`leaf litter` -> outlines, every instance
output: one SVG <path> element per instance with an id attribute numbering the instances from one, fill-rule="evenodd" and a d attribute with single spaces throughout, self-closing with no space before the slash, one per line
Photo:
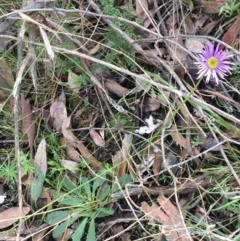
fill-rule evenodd
<path id="1" fill-rule="evenodd" d="M 0 122 L 0 181 L 4 183 L 2 193 L 4 200 L 0 214 L 3 229 L 11 235 L 11 225 L 22 225 L 17 221 L 29 219 L 37 233 L 21 229 L 20 238 L 42 239 L 46 232 L 42 225 L 47 225 L 52 240 L 134 240 L 141 239 L 152 240 L 155 236 L 160 240 L 236 240 L 239 226 L 239 161 L 238 139 L 239 135 L 239 80 L 239 16 L 236 2 L 231 1 L 232 15 L 229 20 L 226 13 L 228 1 L 195 1 L 178 3 L 162 1 L 84 1 L 80 4 L 76 2 L 63 3 L 53 14 L 33 13 L 19 10 L 19 16 L 26 21 L 27 34 L 23 36 L 27 43 L 21 50 L 21 44 L 14 39 L 16 27 L 7 14 L 3 16 L 0 25 L 0 33 L 12 38 L 2 44 L 0 68 Z M 217 45 L 218 39 L 226 43 L 220 47 L 232 54 L 230 60 L 233 64 L 233 72 L 216 86 L 212 80 L 207 85 L 204 79 L 199 82 L 197 76 L 196 57 L 210 44 Z M 13 117 L 14 99 L 11 95 L 11 89 L 19 73 L 16 67 L 23 62 L 15 57 L 19 50 L 23 51 L 22 56 L 37 56 L 33 63 L 28 63 L 23 71 L 21 82 L 20 118 Z M 23 188 L 23 204 L 18 204 L 17 187 L 13 180 L 17 180 L 16 160 L 19 154 L 22 168 L 28 180 L 18 184 Z M 56 6 L 37 2 L 27 7 L 31 9 L 52 8 Z M 13 122 L 18 123 L 20 119 L 22 124 L 19 129 L 20 141 L 16 144 L 17 136 Z M 18 205 L 22 206 L 23 215 L 12 216 L 20 210 Z M 32 80 L 33 67 L 38 75 Z M 9 11 L 4 4 L 3 13 Z M 42 219 L 38 212 L 46 213 Z M 19 21 L 16 14 L 13 21 Z M 37 40 L 37 49 L 33 44 Z M 31 82 L 37 80 L 36 86 Z"/>

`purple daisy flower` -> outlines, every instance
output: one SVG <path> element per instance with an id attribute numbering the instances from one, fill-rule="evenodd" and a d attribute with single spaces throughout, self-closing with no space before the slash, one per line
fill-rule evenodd
<path id="1" fill-rule="evenodd" d="M 212 44 L 210 45 L 205 47 L 205 48 L 202 53 L 197 58 L 197 62 L 195 62 L 199 70 L 198 73 L 198 78 L 200 78 L 204 76 L 206 77 L 206 83 L 208 83 L 211 78 L 214 78 L 217 85 L 219 81 L 219 79 L 223 79 L 229 74 L 231 74 L 232 69 L 231 65 L 233 64 L 231 62 L 226 60 L 232 55 L 229 55 L 227 51 L 223 50 L 219 50 L 219 44 L 214 51 L 214 45 Z"/>

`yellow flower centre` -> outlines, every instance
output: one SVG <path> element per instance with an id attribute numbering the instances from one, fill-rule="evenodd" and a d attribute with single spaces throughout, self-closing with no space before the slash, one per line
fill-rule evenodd
<path id="1" fill-rule="evenodd" d="M 207 64 L 209 68 L 213 69 L 217 67 L 218 65 L 218 61 L 215 57 L 211 57 L 207 60 Z"/>

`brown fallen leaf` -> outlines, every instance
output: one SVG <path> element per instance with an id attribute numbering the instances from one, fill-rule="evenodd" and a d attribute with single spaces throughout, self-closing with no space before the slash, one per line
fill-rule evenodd
<path id="1" fill-rule="evenodd" d="M 72 133 L 71 128 L 71 116 L 70 116 L 66 118 L 65 118 L 62 123 L 62 133 L 63 135 L 70 144 L 75 147 L 78 141 L 77 137 Z"/>
<path id="2" fill-rule="evenodd" d="M 122 142 L 122 148 L 116 152 L 112 159 L 113 163 L 113 166 L 117 168 L 117 177 L 119 178 L 126 174 L 127 167 L 129 167 L 129 170 L 132 175 L 132 167 L 130 166 L 131 162 L 130 154 L 129 153 L 129 149 L 132 143 L 131 138 L 132 140 L 132 135 L 128 134 L 125 134 L 123 139 Z"/>
<path id="3" fill-rule="evenodd" d="M 239 16 L 228 30 L 223 36 L 222 41 L 230 45 L 236 38 L 239 32 L 240 28 L 240 16 Z M 222 45 L 220 45 L 219 50 L 223 49 L 224 46 Z"/>
<path id="4" fill-rule="evenodd" d="M 65 94 L 66 93 L 62 92 L 58 99 L 53 102 L 50 108 L 50 115 L 53 120 L 53 125 L 56 130 L 59 131 L 61 130 L 63 121 L 67 118 L 67 114 L 66 105 L 65 107 L 66 99 Z"/>
<path id="5" fill-rule="evenodd" d="M 207 150 L 213 147 L 219 143 L 214 139 L 216 138 L 210 137 L 205 137 L 201 135 L 200 137 L 199 135 L 199 143 L 200 141 L 199 145 L 203 148 Z M 213 151 L 218 151 L 222 149 L 227 149 L 227 147 L 222 145 L 220 146 L 218 146 L 210 150 Z"/>
<path id="6" fill-rule="evenodd" d="M 36 232 L 37 233 L 33 234 L 32 239 L 32 241 L 40 241 L 44 240 L 44 238 L 47 231 L 48 233 L 48 227 L 46 228 L 41 229 L 43 230 Z"/>
<path id="7" fill-rule="evenodd" d="M 69 160 L 61 160 L 59 161 L 61 165 L 61 166 L 72 172 L 73 174 L 77 175 L 79 172 L 78 167 L 79 169 L 79 163 Z"/>
<path id="8" fill-rule="evenodd" d="M 63 135 L 70 144 L 78 149 L 83 157 L 87 163 L 96 170 L 100 170 L 104 167 L 102 165 L 90 152 L 82 143 L 82 142 L 78 140 L 76 136 L 72 133 L 70 126 L 71 126 L 71 118 L 69 115 L 63 122 L 62 127 L 62 131 Z"/>
<path id="9" fill-rule="evenodd" d="M 191 39 L 187 39 L 186 38 L 185 43 L 186 48 L 192 52 L 197 53 L 202 53 L 202 52 L 204 48 L 204 44 L 202 43 L 197 39 L 189 38 Z"/>
<path id="10" fill-rule="evenodd" d="M 179 62 L 183 62 L 187 60 L 187 52 L 182 50 L 182 49 L 177 46 L 179 45 L 184 46 L 183 39 L 177 35 L 181 34 L 180 33 L 180 29 L 170 29 L 169 34 L 169 35 L 174 37 L 176 43 L 178 43 L 178 45 L 174 44 L 169 44 L 169 51 L 170 55 L 173 60 L 174 61 Z"/>
<path id="11" fill-rule="evenodd" d="M 184 148 L 187 149 L 187 145 L 186 140 L 183 136 L 183 135 L 179 133 L 177 126 L 174 124 L 173 124 L 170 129 L 170 134 L 173 139 L 176 143 L 178 145 L 179 145 Z"/>
<path id="12" fill-rule="evenodd" d="M 107 79 L 105 82 L 105 87 L 111 92 L 115 94 L 120 97 L 123 97 L 127 95 L 131 90 L 132 89 L 128 89 L 124 87 L 123 87 L 115 81 L 110 79 Z"/>
<path id="13" fill-rule="evenodd" d="M 92 169 L 98 170 L 102 170 L 103 168 L 103 167 L 102 163 L 97 160 L 89 151 L 82 143 L 83 142 L 78 141 L 78 146 L 77 144 L 78 149 L 83 157 L 87 163 L 89 163 L 90 166 L 94 168 Z"/>
<path id="14" fill-rule="evenodd" d="M 143 21 L 143 24 L 142 25 L 146 28 L 148 28 L 151 23 L 151 19 L 150 21 L 149 17 L 147 13 L 148 13 L 148 1 L 146 0 L 142 0 L 140 1 L 136 1 L 136 11 L 134 15 L 138 17 Z"/>
<path id="15" fill-rule="evenodd" d="M 30 158 L 33 159 L 34 153 L 34 142 L 36 135 L 36 126 L 34 122 L 34 117 L 32 112 L 32 108 L 28 101 L 26 101 L 23 95 L 21 95 L 22 119 L 22 129 L 23 133 L 27 135 L 28 139 L 29 146 L 30 150 Z"/>
<path id="16" fill-rule="evenodd" d="M 74 230 L 69 228 L 67 228 L 65 232 L 64 231 L 64 235 L 63 233 L 59 238 L 55 239 L 57 241 L 66 241 L 70 240 Z"/>
<path id="17" fill-rule="evenodd" d="M 20 214 L 20 208 L 18 207 L 12 207 L 0 213 L 0 229 L 3 229 L 12 225 L 17 222 L 20 217 L 22 217 L 22 218 L 29 213 L 30 209 L 30 207 L 23 207 L 22 209 L 23 215 Z"/>
<path id="18" fill-rule="evenodd" d="M 69 159 L 73 161 L 79 162 L 81 158 L 79 152 L 76 150 L 75 149 L 66 139 L 67 138 L 63 137 L 60 140 L 61 145 L 62 145 L 66 146 L 65 150 L 68 158 Z"/>
<path id="19" fill-rule="evenodd" d="M 158 222 L 162 223 L 162 231 L 166 236 L 169 241 L 188 241 L 192 240 L 191 236 L 190 235 L 185 228 L 185 226 L 180 216 L 179 210 L 174 206 L 168 198 L 166 198 L 161 194 L 158 198 L 157 200 L 160 206 L 160 207 L 155 203 L 153 203 L 150 207 L 146 202 L 142 202 L 141 206 L 141 210 L 145 213 L 146 217 L 150 220 L 150 222 L 158 221 Z"/>
<path id="20" fill-rule="evenodd" d="M 199 31 L 199 35 L 208 35 L 213 29 L 221 20 L 218 20 L 210 22 Z"/>
<path id="21" fill-rule="evenodd" d="M 90 129 L 89 132 L 90 135 L 95 144 L 101 147 L 104 147 L 105 146 L 105 142 L 101 136 L 96 130 L 92 129 Z"/>
<path id="22" fill-rule="evenodd" d="M 152 168 L 153 172 L 155 176 L 155 178 L 158 182 L 159 178 L 159 175 L 163 161 L 163 157 L 161 153 L 162 152 L 159 152 L 155 154 L 154 160 Z"/>
<path id="23" fill-rule="evenodd" d="M 42 139 L 42 140 L 39 145 L 36 152 L 34 160 L 34 165 L 38 167 L 41 171 L 44 176 L 46 175 L 47 171 L 47 160 L 46 147 L 46 143 L 45 139 Z"/>
<path id="24" fill-rule="evenodd" d="M 148 112 L 156 110 L 161 107 L 159 106 L 161 105 L 159 100 L 155 98 L 150 97 L 146 97 L 145 99 L 144 97 L 144 103 L 143 101 L 144 107 L 144 111 Z"/>

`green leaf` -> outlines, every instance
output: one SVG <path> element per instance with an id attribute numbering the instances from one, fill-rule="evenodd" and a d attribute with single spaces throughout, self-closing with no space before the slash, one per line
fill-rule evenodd
<path id="1" fill-rule="evenodd" d="M 56 238 L 60 237 L 66 230 L 68 226 L 72 225 L 79 217 L 80 216 L 75 216 L 77 217 L 73 217 L 67 220 L 66 220 L 56 227 L 53 232 L 53 237 Z"/>
<path id="2" fill-rule="evenodd" d="M 84 217 L 93 217 L 95 213 L 96 212 L 88 212 L 84 211 L 86 212 L 83 211 L 79 213 L 79 216 Z"/>
<path id="3" fill-rule="evenodd" d="M 89 201 L 90 199 L 91 201 L 91 188 L 89 180 L 87 177 L 81 177 L 80 179 L 80 183 L 82 187 L 85 191 L 87 195 Z"/>
<path id="4" fill-rule="evenodd" d="M 91 241 L 96 240 L 95 227 L 95 220 L 96 219 L 92 218 L 90 223 L 88 232 L 87 236 L 86 241 Z"/>
<path id="5" fill-rule="evenodd" d="M 93 183 L 92 193 L 92 197 L 96 196 L 95 195 L 95 191 L 96 191 L 98 187 L 102 186 L 106 180 L 106 174 L 104 173 L 99 173 L 99 174 L 96 178 Z"/>
<path id="6" fill-rule="evenodd" d="M 110 208 L 109 209 L 105 208 L 99 208 L 98 211 L 97 216 L 98 218 L 103 217 L 109 216 L 114 214 L 114 210 Z"/>
<path id="7" fill-rule="evenodd" d="M 31 186 L 31 199 L 35 202 L 37 201 L 40 196 L 42 192 L 43 187 L 44 179 L 43 175 L 36 175 L 33 180 Z"/>
<path id="8" fill-rule="evenodd" d="M 119 181 L 118 181 L 121 187 L 125 187 L 124 186 L 132 181 L 132 179 L 131 175 L 127 174 L 123 175 L 122 177 L 120 177 Z M 115 192 L 119 190 L 119 187 L 117 183 L 115 183 L 113 188 L 113 192 Z"/>
<path id="9" fill-rule="evenodd" d="M 105 185 L 107 186 L 104 186 L 99 197 L 99 199 L 103 201 L 109 194 L 111 189 L 110 185 Z"/>
<path id="10" fill-rule="evenodd" d="M 50 225 L 55 224 L 61 221 L 62 220 L 66 219 L 69 214 L 69 212 L 67 211 L 56 211 L 54 212 L 53 212 L 47 215 L 47 216 L 45 221 Z"/>
<path id="11" fill-rule="evenodd" d="M 67 190 L 71 192 L 72 190 L 74 192 L 72 193 L 74 193 L 79 196 L 80 193 L 79 190 L 74 191 L 73 190 L 76 189 L 77 189 L 77 187 L 68 177 L 64 176 L 62 179 L 62 182 L 64 186 Z"/>
<path id="12" fill-rule="evenodd" d="M 88 220 L 88 218 L 84 218 L 83 220 L 78 227 L 72 236 L 72 240 L 74 241 L 78 241 L 81 240 L 82 237 L 85 229 L 86 224 Z"/>
<path id="13" fill-rule="evenodd" d="M 70 206 L 75 206 L 85 202 L 86 201 L 80 198 L 76 198 L 69 196 L 65 196 L 67 197 L 64 197 L 60 200 L 59 201 L 60 204 Z"/>

